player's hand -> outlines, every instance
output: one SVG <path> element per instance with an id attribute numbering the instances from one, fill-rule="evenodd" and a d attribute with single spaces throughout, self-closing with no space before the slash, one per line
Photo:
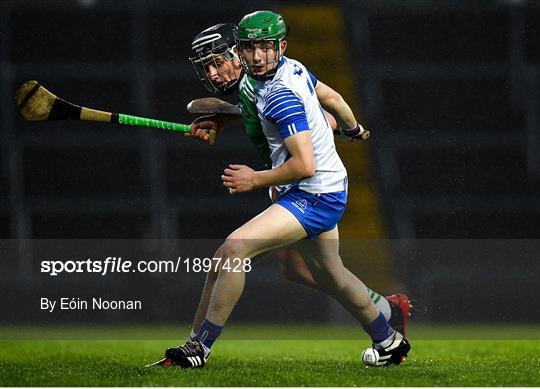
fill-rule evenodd
<path id="1" fill-rule="evenodd" d="M 224 186 L 228 189 L 230 194 L 232 194 L 244 192 L 248 192 L 256 189 L 255 180 L 256 172 L 248 166 L 244 165 L 239 165 L 231 164 L 228 168 L 224 170 L 224 174 L 221 176 Z"/>
<path id="2" fill-rule="evenodd" d="M 196 118 L 190 125 L 190 132 L 185 134 L 186 137 L 193 137 L 201 140 L 207 143 L 211 142 L 210 141 L 210 131 L 214 131 L 219 132 L 222 126 L 219 120 L 215 116 L 217 115 L 207 115 Z"/>
<path id="3" fill-rule="evenodd" d="M 366 131 L 358 122 L 355 128 L 351 129 L 345 129 L 337 130 L 340 134 L 344 136 L 348 139 L 352 141 L 355 140 L 367 140 L 370 136 L 370 131 Z M 336 133 L 336 130 L 334 130 L 334 133 Z"/>

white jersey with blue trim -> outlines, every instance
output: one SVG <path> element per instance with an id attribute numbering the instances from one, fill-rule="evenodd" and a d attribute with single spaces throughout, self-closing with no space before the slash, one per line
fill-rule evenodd
<path id="1" fill-rule="evenodd" d="M 347 182 L 347 172 L 336 150 L 332 131 L 315 93 L 316 78 L 299 62 L 283 56 L 273 79 L 257 82 L 254 86 L 254 90 L 258 114 L 261 121 L 263 131 L 268 141 L 271 152 L 272 167 L 275 168 L 283 164 L 290 156 L 284 142 L 286 138 L 302 131 L 311 131 L 315 166 L 315 176 L 287 185 L 282 185 L 277 188 L 282 194 L 293 186 L 310 193 L 330 193 L 346 190 Z"/>

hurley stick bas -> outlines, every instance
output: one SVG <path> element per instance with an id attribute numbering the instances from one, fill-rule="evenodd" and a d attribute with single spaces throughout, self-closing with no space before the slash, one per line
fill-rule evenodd
<path id="1" fill-rule="evenodd" d="M 155 128 L 186 133 L 190 133 L 190 128 L 188 124 L 184 124 L 118 113 L 114 113 L 102 111 L 80 106 L 69 102 L 58 97 L 34 80 L 26 82 L 20 86 L 16 93 L 16 102 L 20 113 L 26 121 L 72 120 L 93 121 Z M 216 131 L 209 131 L 210 138 L 209 143 L 211 144 L 215 143 Z"/>

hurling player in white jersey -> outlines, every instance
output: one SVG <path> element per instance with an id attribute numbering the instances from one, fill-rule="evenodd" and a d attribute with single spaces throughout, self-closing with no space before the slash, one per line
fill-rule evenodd
<path id="1" fill-rule="evenodd" d="M 193 54 L 190 59 L 203 85 L 213 94 L 222 95 L 236 93 L 242 113 L 243 122 L 247 135 L 251 139 L 267 168 L 272 166 L 268 141 L 262 131 L 261 121 L 258 116 L 253 93 L 253 86 L 257 81 L 244 73 L 236 51 L 234 32 L 237 28 L 233 23 L 222 23 L 207 28 L 195 36 L 192 44 Z M 402 293 L 384 297 L 369 288 L 370 297 L 385 316 L 393 328 L 405 335 L 407 322 L 410 315 L 410 306 L 408 297 Z M 275 252 L 280 270 L 287 279 L 321 291 L 323 286 L 318 285 L 296 249 L 289 247 Z M 206 315 L 210 295 L 218 273 L 208 272 L 189 338 L 189 340 L 196 340 L 202 322 Z M 215 120 L 209 115 L 195 120 L 191 125 L 192 131 L 189 135 L 204 141 L 209 141 L 208 131 L 212 129 L 219 131 L 226 123 Z M 323 108 L 333 105 L 332 95 L 328 93 L 322 96 L 323 88 L 314 88 Z M 325 115 L 333 131 L 338 130 L 336 122 L 332 115 L 325 111 Z M 273 202 L 277 201 L 277 191 L 273 187 L 272 196 Z M 221 246 L 213 256 L 221 258 Z M 327 139 L 331 143 L 333 139 Z"/>
<path id="2" fill-rule="evenodd" d="M 337 96 L 332 112 L 345 134 L 352 139 L 361 137 L 364 131 L 357 122 L 349 106 L 334 90 L 314 78 L 302 64 L 283 56 L 287 46 L 286 37 L 287 30 L 283 17 L 270 11 L 257 11 L 244 17 L 238 25 L 237 38 L 238 51 L 246 72 L 257 81 L 254 86 L 254 95 L 263 132 L 270 146 L 272 165 L 270 170 L 256 171 L 245 165 L 231 165 L 222 174 L 223 185 L 233 194 L 248 192 L 259 188 L 278 187 L 281 196 L 277 202 L 230 234 L 222 246 L 222 258 L 252 258 L 259 254 L 296 243 L 312 275 L 326 293 L 333 297 L 358 320 L 371 339 L 380 356 L 378 365 L 401 364 L 410 349 L 409 341 L 401 334 L 390 327 L 388 322 L 370 298 L 366 286 L 343 266 L 339 253 L 339 236 L 337 224 L 345 210 L 347 195 L 347 173 L 335 149 L 332 134 L 315 92 Z M 213 346 L 243 291 L 246 273 L 232 271 L 223 267 L 213 288 L 206 317 L 201 326 L 196 340 L 181 347 L 167 350 L 166 356 L 174 360 L 175 364 L 185 367 L 203 367 Z"/>

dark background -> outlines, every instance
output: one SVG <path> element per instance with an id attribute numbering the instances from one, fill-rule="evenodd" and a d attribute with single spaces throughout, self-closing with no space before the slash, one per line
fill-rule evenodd
<path id="1" fill-rule="evenodd" d="M 401 287 L 429 307 L 425 321 L 538 321 L 540 317 L 536 305 L 540 224 L 540 5 L 533 1 L 350 1 L 319 3 L 334 6 L 344 15 L 343 56 L 350 61 L 363 120 L 374 135 L 366 147 L 369 157 L 369 171 L 377 191 L 394 275 Z M 163 131 L 78 122 L 60 123 L 25 123 L 17 114 L 13 93 L 22 82 L 34 78 L 62 97 L 87 106 L 187 123 L 194 119 L 184 111 L 189 100 L 207 95 L 188 61 L 192 37 L 205 27 L 224 21 L 237 21 L 246 13 L 265 8 L 278 11 L 286 3 L 261 1 L 256 4 L 235 2 L 133 1 L 82 0 L 78 1 L 0 1 L 0 236 L 3 248 L 1 281 L 3 305 L 1 322 L 34 321 L 34 305 L 19 303 L 52 288 L 60 295 L 71 289 L 67 284 L 37 275 L 31 239 L 134 239 L 221 238 L 269 205 L 264 191 L 231 197 L 221 188 L 220 173 L 228 163 L 245 163 L 260 169 L 257 155 L 240 128 L 231 130 L 212 148 Z M 281 279 L 271 258 L 253 275 L 236 316 L 247 320 L 341 320 L 346 316 L 327 299 Z M 156 300 L 154 309 L 136 317 L 69 317 L 74 320 L 190 320 L 203 278 L 178 275 L 147 280 L 127 279 L 100 284 L 88 278 L 71 280 L 72 288 L 98 293 L 120 289 L 126 294 L 143 289 Z M 180 297 L 184 304 L 179 310 L 170 308 Z M 327 38 L 315 35 L 322 45 Z"/>

